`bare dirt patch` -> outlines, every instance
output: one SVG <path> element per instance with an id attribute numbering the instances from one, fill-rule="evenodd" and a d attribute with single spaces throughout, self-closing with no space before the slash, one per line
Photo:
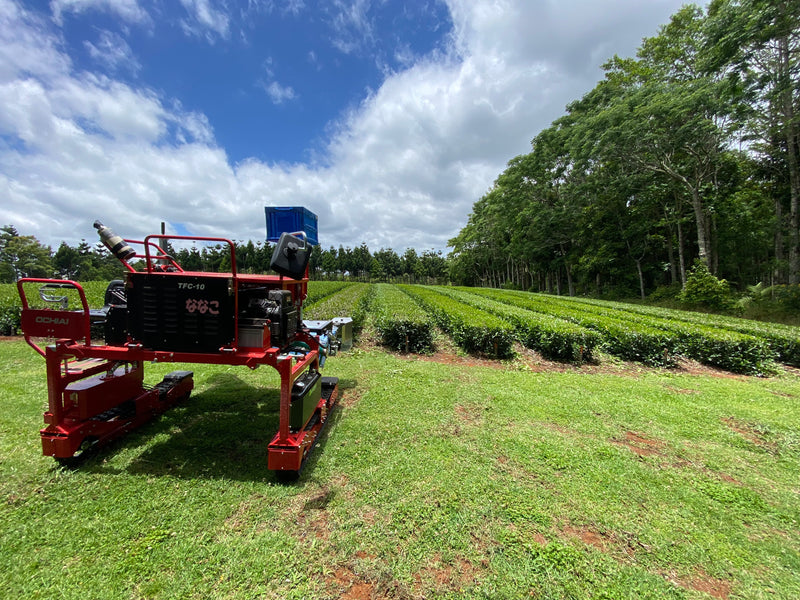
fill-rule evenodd
<path id="1" fill-rule="evenodd" d="M 577 431 L 568 427 L 554 423 L 550 422 L 538 422 L 537 426 L 559 433 L 566 436 L 575 436 L 584 435 Z"/>
<path id="2" fill-rule="evenodd" d="M 329 517 L 327 512 L 323 510 L 299 513 L 295 515 L 294 519 L 297 540 L 310 544 L 314 544 L 320 541 L 326 541 L 329 539 L 331 530 L 329 522 Z"/>
<path id="3" fill-rule="evenodd" d="M 714 470 L 695 462 L 674 456 L 665 442 L 636 432 L 627 431 L 622 439 L 615 439 L 611 440 L 613 444 L 626 448 L 640 457 L 654 457 L 658 462 L 659 468 L 693 468 L 708 476 L 737 485 L 743 485 L 741 481 L 723 472 Z"/>
<path id="4" fill-rule="evenodd" d="M 488 407 L 473 403 L 469 403 L 465 404 L 457 404 L 455 407 L 455 414 L 458 423 L 467 427 L 473 427 L 482 425 L 485 421 L 485 413 Z"/>
<path id="5" fill-rule="evenodd" d="M 762 431 L 760 431 L 757 425 L 740 420 L 733 417 L 722 418 L 722 422 L 730 429 L 752 444 L 770 452 L 775 452 L 777 448 L 774 442 L 767 439 Z"/>
<path id="6" fill-rule="evenodd" d="M 431 564 L 414 575 L 414 588 L 420 592 L 429 591 L 434 597 L 445 595 L 449 592 L 457 592 L 476 583 L 479 571 L 470 561 L 462 557 L 458 557 L 450 564 L 444 564 L 440 556 L 436 556 Z M 422 597 L 429 595 L 421 593 Z"/>
<path id="7" fill-rule="evenodd" d="M 567 536 L 576 538 L 585 544 L 604 552 L 608 551 L 610 547 L 615 543 L 612 535 L 594 530 L 594 529 L 584 526 L 577 527 L 572 525 L 568 525 L 563 528 L 562 533 Z"/>
<path id="8" fill-rule="evenodd" d="M 666 578 L 673 583 L 683 588 L 703 592 L 714 598 L 721 600 L 727 600 L 730 596 L 732 588 L 731 582 L 723 579 L 712 577 L 706 573 L 701 568 L 692 575 L 688 577 L 677 577 L 669 574 Z"/>
<path id="9" fill-rule="evenodd" d="M 338 595 L 336 596 L 341 600 L 370 600 L 375 598 L 373 585 L 358 576 L 346 565 L 335 570 L 333 574 L 328 578 L 328 582 Z"/>
<path id="10" fill-rule="evenodd" d="M 666 445 L 663 441 L 651 438 L 639 433 L 627 431 L 623 439 L 611 440 L 614 444 L 625 447 L 639 456 L 655 456 L 666 457 Z"/>
<path id="11" fill-rule="evenodd" d="M 677 366 L 670 371 L 690 375 L 699 375 L 715 377 L 745 381 L 749 379 L 748 376 L 733 373 L 710 366 L 706 365 L 694 360 L 685 358 L 679 358 L 677 362 Z"/>
<path id="12" fill-rule="evenodd" d="M 337 404 L 344 408 L 349 408 L 357 404 L 363 394 L 364 390 L 360 388 L 356 387 L 341 391 Z"/>
<path id="13" fill-rule="evenodd" d="M 325 578 L 329 595 L 323 596 L 343 600 L 384 600 L 390 598 L 397 600 L 410 600 L 418 597 L 409 593 L 408 588 L 392 577 L 389 570 L 374 556 L 362 551 L 357 553 L 349 563 L 335 568 L 331 574 Z"/>
<path id="14" fill-rule="evenodd" d="M 690 395 L 699 394 L 699 391 L 697 390 L 683 388 L 679 388 L 674 386 L 664 386 L 669 390 L 675 393 L 683 395 Z"/>
<path id="15" fill-rule="evenodd" d="M 400 358 L 410 360 L 417 360 L 427 362 L 434 362 L 449 365 L 467 366 L 472 367 L 479 366 L 503 370 L 507 368 L 503 362 L 495 359 L 479 357 L 470 355 L 461 355 L 456 353 L 443 351 L 438 351 L 431 354 L 421 354 L 417 355 L 411 354 L 395 354 Z"/>
<path id="16" fill-rule="evenodd" d="M 568 523 L 562 524 L 557 533 L 562 538 L 578 539 L 584 544 L 610 556 L 620 563 L 629 563 L 638 551 L 650 552 L 651 548 L 639 540 L 635 533 L 627 532 L 615 532 L 602 529 L 589 525 L 576 525 Z"/>

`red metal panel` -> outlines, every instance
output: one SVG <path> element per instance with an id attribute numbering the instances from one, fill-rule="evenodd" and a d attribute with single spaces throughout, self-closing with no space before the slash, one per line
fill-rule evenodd
<path id="1" fill-rule="evenodd" d="M 122 402 L 130 399 L 142 392 L 143 376 L 143 369 L 136 365 L 131 370 L 127 364 L 118 367 L 111 373 L 106 373 L 98 376 L 80 380 L 69 384 L 64 391 L 65 403 L 70 402 L 77 405 L 79 419 L 88 419 L 116 406 Z"/>
<path id="2" fill-rule="evenodd" d="M 21 320 L 22 329 L 26 336 L 60 338 L 76 340 L 83 339 L 86 331 L 86 314 L 82 311 L 62 311 L 50 309 L 27 309 L 22 311 Z"/>

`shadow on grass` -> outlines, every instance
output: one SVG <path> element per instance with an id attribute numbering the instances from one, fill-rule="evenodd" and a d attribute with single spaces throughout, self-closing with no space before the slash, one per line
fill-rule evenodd
<path id="1" fill-rule="evenodd" d="M 259 481 L 276 478 L 267 468 L 267 446 L 279 429 L 279 388 L 263 388 L 248 384 L 234 374 L 220 373 L 209 378 L 206 388 L 120 440 L 100 449 L 77 468 L 84 471 L 102 473 L 124 472 L 137 475 L 178 477 L 187 479 L 210 478 L 246 481 Z M 329 432 L 340 419 L 341 407 L 336 406 L 301 471 L 301 478 L 306 479 L 315 468 L 319 454 L 324 450 Z M 143 449 L 123 470 L 115 466 L 112 457 L 124 451 L 139 448 Z M 354 380 L 340 380 L 340 397 L 344 390 L 356 387 Z"/>

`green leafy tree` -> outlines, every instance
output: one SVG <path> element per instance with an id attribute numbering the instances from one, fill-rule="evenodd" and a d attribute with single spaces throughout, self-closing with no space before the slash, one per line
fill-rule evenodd
<path id="1" fill-rule="evenodd" d="M 73 280 L 78 279 L 82 269 L 83 257 L 77 248 L 70 247 L 66 242 L 62 241 L 52 259 L 52 264 L 55 274 L 59 277 Z"/>
<path id="2" fill-rule="evenodd" d="M 685 286 L 679 296 L 679 300 L 686 305 L 693 308 L 703 308 L 713 310 L 729 310 L 735 305 L 728 282 L 724 279 L 719 279 L 711 274 L 706 263 L 701 260 L 697 260 L 687 279 Z"/>
<path id="3" fill-rule="evenodd" d="M 8 245 L 11 241 L 19 236 L 18 231 L 11 225 L 5 225 L 0 230 L 0 282 L 5 283 L 13 283 L 16 279 L 16 274 L 13 264 L 13 260 L 7 250 Z"/>
<path id="4" fill-rule="evenodd" d="M 52 276 L 51 251 L 50 247 L 42 245 L 34 236 L 17 236 L 8 240 L 3 249 L 4 261 L 7 260 L 13 270 L 14 280 L 24 277 L 38 277 L 43 278 Z"/>
<path id="5" fill-rule="evenodd" d="M 337 273 L 337 251 L 332 245 L 327 251 L 323 251 L 321 259 L 321 267 L 324 274 L 329 277 Z"/>
<path id="6" fill-rule="evenodd" d="M 415 249 L 411 248 L 407 248 L 402 257 L 403 263 L 403 274 L 414 277 L 416 273 L 419 261 L 419 258 Z"/>
<path id="7" fill-rule="evenodd" d="M 788 246 L 788 279 L 790 283 L 800 283 L 800 125 L 797 118 L 800 105 L 800 4 L 794 0 L 713 0 L 710 4 L 704 51 L 706 71 L 721 72 L 734 84 L 741 113 L 747 116 L 747 131 L 752 150 L 759 154 L 767 170 L 773 174 L 779 189 L 782 182 L 787 195 L 776 194 L 774 198 L 775 224 L 774 244 L 777 265 L 782 264 L 785 246 Z M 788 208 L 788 220 L 784 216 Z"/>

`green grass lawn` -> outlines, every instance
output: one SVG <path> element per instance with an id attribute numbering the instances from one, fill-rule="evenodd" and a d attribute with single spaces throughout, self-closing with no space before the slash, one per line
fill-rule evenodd
<path id="1" fill-rule="evenodd" d="M 3 598 L 701 598 L 800 598 L 800 376 L 789 373 L 770 378 L 700 375 L 645 369 L 598 373 L 576 368 L 540 373 L 518 370 L 518 364 L 444 364 L 420 357 L 400 358 L 378 350 L 345 352 L 327 361 L 326 374 L 341 377 L 342 400 L 298 483 L 281 486 L 266 468 L 266 445 L 278 427 L 278 374 L 273 370 L 194 365 L 196 389 L 190 400 L 92 457 L 76 470 L 65 470 L 41 455 L 38 431 L 46 399 L 45 362 L 21 341 L 0 341 L 0 490 L 0 591 Z M 153 384 L 177 365 L 147 365 L 148 380 Z"/>

